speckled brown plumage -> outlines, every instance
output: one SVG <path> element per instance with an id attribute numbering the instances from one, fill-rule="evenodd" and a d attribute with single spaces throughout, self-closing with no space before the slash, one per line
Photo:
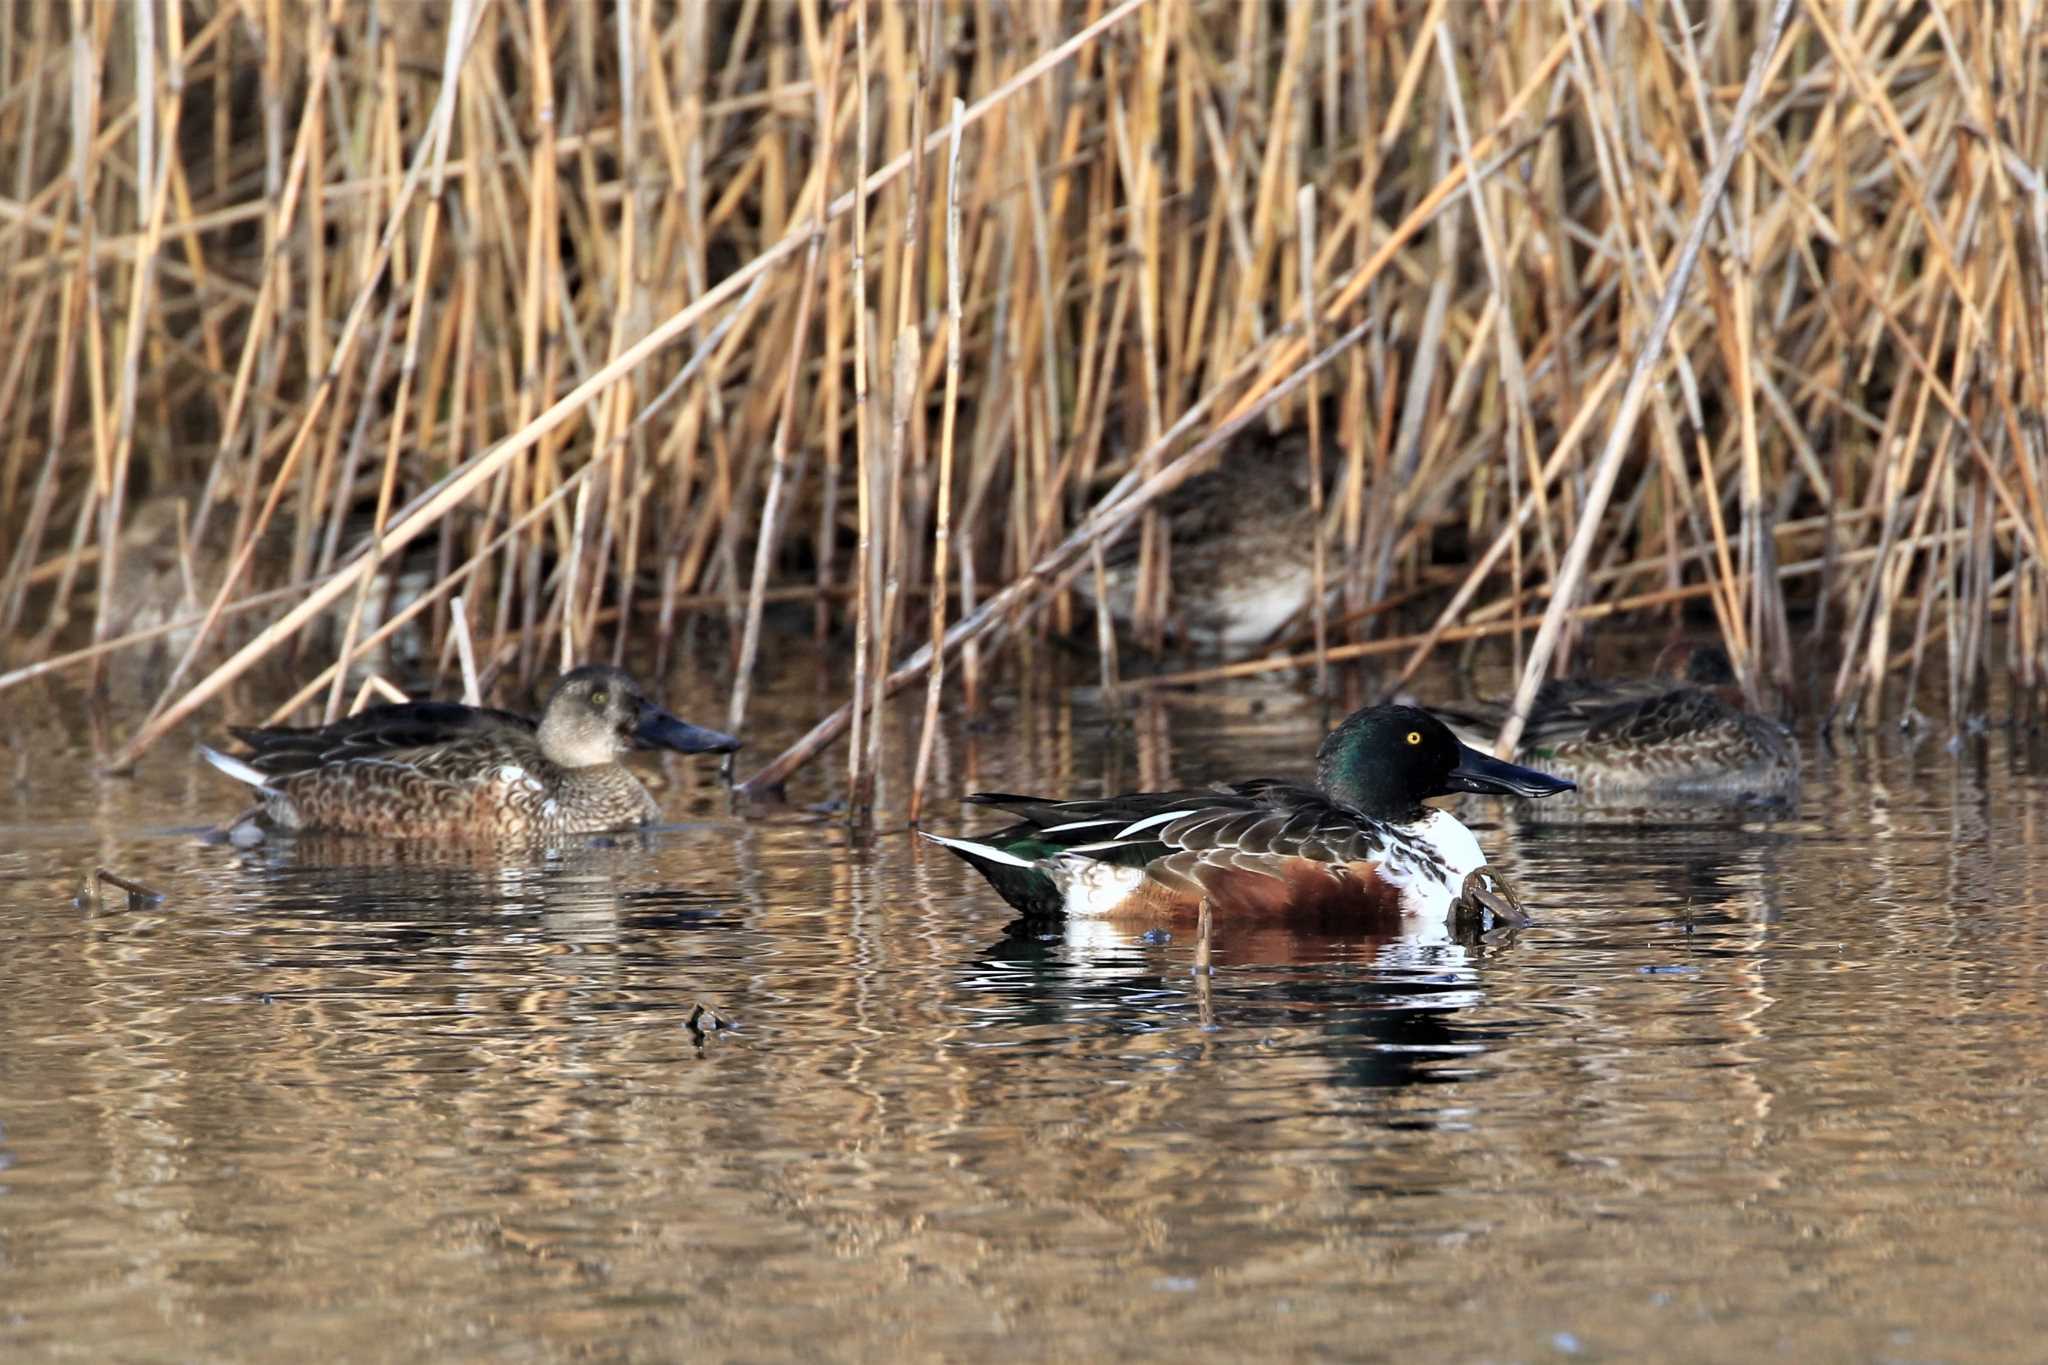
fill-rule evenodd
<path id="1" fill-rule="evenodd" d="M 1771 796 L 1796 785 L 1800 764 L 1798 745 L 1790 730 L 1778 721 L 1744 710 L 1725 695 L 1733 677 L 1725 653 L 1711 646 L 1691 650 L 1685 669 L 1646 679 L 1610 680 L 1572 678 L 1549 681 L 1537 692 L 1517 756 L 1577 781 L 1589 795 Z M 1486 703 L 1468 712 L 1441 711 L 1452 722 L 1479 730 L 1496 729 L 1505 716 L 1506 703 Z"/>
<path id="2" fill-rule="evenodd" d="M 1799 768 L 1798 747 L 1788 729 L 1776 721 L 1741 710 L 1702 688 L 1679 687 L 1637 699 L 1612 702 L 1589 713 L 1583 707 L 1544 716 L 1521 751 L 1591 788 L 1642 788 L 1671 792 L 1711 788 L 1771 790 L 1796 782 Z"/>
<path id="3" fill-rule="evenodd" d="M 1170 532 L 1167 567 L 1175 626 L 1194 647 L 1241 648 L 1264 642 L 1306 608 L 1312 595 L 1314 529 L 1305 432 L 1290 432 L 1276 438 L 1260 433 L 1240 437 L 1212 470 L 1191 479 L 1160 501 Z M 1105 570 L 1103 604 L 1117 621 L 1128 624 L 1135 614 L 1139 537 L 1132 534 L 1111 548 Z M 1074 584 L 1084 595 L 1095 593 L 1094 576 L 1083 573 Z"/>
<path id="4" fill-rule="evenodd" d="M 576 834 L 645 824 L 659 815 L 658 804 L 617 758 L 634 747 L 664 746 L 682 752 L 728 751 L 738 746 L 730 737 L 683 723 L 651 703 L 631 677 L 616 669 L 589 665 L 564 676 L 553 690 L 538 722 L 509 712 L 434 701 L 371 708 L 327 727 L 234 729 L 250 752 L 237 758 L 206 751 L 216 766 L 259 788 L 261 816 L 275 828 L 438 839 Z"/>

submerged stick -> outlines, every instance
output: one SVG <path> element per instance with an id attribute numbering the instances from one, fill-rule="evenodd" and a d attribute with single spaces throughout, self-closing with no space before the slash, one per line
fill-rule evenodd
<path id="1" fill-rule="evenodd" d="M 161 903 L 165 898 L 165 894 L 150 887 L 121 875 L 106 867 L 95 867 L 95 880 L 114 886 L 128 894 L 131 910 Z"/>

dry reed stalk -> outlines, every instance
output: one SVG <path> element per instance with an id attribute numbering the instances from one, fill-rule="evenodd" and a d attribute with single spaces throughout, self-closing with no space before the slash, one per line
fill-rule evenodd
<path id="1" fill-rule="evenodd" d="M 869 823 L 874 777 L 867 765 L 870 750 L 863 742 L 862 726 L 867 720 L 872 622 L 878 593 L 879 549 L 873 542 L 873 523 L 868 338 L 870 315 L 866 301 L 867 195 L 855 198 L 850 279 L 852 302 L 857 523 L 854 664 L 851 702 L 853 730 L 848 755 L 848 824 L 858 829 Z M 869 97 L 870 63 L 865 5 L 854 5 L 856 45 L 856 184 L 866 182 L 869 144 Z"/>
<path id="2" fill-rule="evenodd" d="M 1313 652 L 1269 657 L 1134 679 L 1124 684 L 1124 688 L 1152 690 L 1239 679 L 1279 670 L 1311 668 L 1316 660 Z M 1428 640 L 1434 643 L 1482 639 L 1505 634 L 1518 628 L 1517 619 L 1505 619 L 1445 628 L 1433 636 L 1427 633 L 1363 641 L 1329 647 L 1331 661 L 1342 662 L 1411 650 Z M 1586 622 L 1704 597 L 1712 591 L 1709 585 L 1694 584 L 1575 607 L 1570 614 L 1579 621 Z"/>
<path id="3" fill-rule="evenodd" d="M 952 534 L 951 495 L 960 375 L 961 284 L 958 173 L 961 122 L 965 102 L 956 97 L 952 101 L 947 156 L 945 233 L 946 297 L 945 389 L 943 398 L 935 504 L 930 602 L 929 671 L 925 707 L 913 775 L 907 817 L 912 826 L 919 822 L 936 737 L 944 679 L 947 584 Z"/>
<path id="4" fill-rule="evenodd" d="M 479 683 L 473 642 L 468 623 L 464 599 L 459 593 L 450 597 L 449 612 L 452 624 L 452 633 L 458 653 L 463 684 L 463 699 L 465 704 L 480 707 L 483 703 Z"/>
<path id="5" fill-rule="evenodd" d="M 953 650 L 990 631 L 1013 613 L 1055 591 L 1078 570 L 1081 555 L 1112 541 L 1160 498 L 1205 469 L 1228 441 L 1302 385 L 1309 377 L 1359 341 L 1369 326 L 1363 323 L 1341 336 L 1294 375 L 1268 391 L 1258 403 L 1225 422 L 1147 479 L 1141 476 L 1144 458 L 1099 501 L 1087 519 L 1026 573 L 963 617 L 947 632 L 941 648 Z M 848 729 L 859 712 L 851 701 L 813 725 L 810 731 L 738 786 L 743 795 L 757 796 L 777 790 L 790 775 Z M 926 645 L 881 680 L 879 687 L 886 693 L 909 682 L 927 668 Z M 1221 396 L 1213 393 L 1192 407 L 1183 422 L 1162 435 L 1160 446 L 1175 440 Z M 1256 355 L 1248 359 L 1243 372 L 1229 376 L 1225 382 L 1238 385 L 1247 378 Z"/>
<path id="6" fill-rule="evenodd" d="M 1496 743 L 1497 754 L 1512 756 L 1590 556 L 1601 513 L 1612 490 L 1638 414 L 1642 406 L 1719 199 L 1747 136 L 1748 124 L 1760 99 L 1764 71 L 1776 52 L 1790 16 L 1793 0 L 1777 0 L 1770 19 L 1767 40 L 1758 47 L 1712 168 L 1702 185 L 1700 201 L 1648 334 L 1636 358 L 1606 445 L 1596 466 L 1579 525 L 1558 573 L 1558 586 L 1531 647 L 1511 709 Z"/>
<path id="7" fill-rule="evenodd" d="M 405 693 L 380 674 L 373 673 L 365 677 L 346 713 L 352 716 L 361 712 L 368 704 L 373 695 L 380 697 L 387 703 L 403 705 L 411 700 Z"/>
<path id="8" fill-rule="evenodd" d="M 770 450 L 770 475 L 760 520 L 745 623 L 726 727 L 735 734 L 742 731 L 756 661 L 773 551 L 781 525 L 781 508 L 787 477 L 789 432 L 795 417 L 797 387 L 825 240 L 825 210 L 830 194 L 830 159 L 827 153 L 832 146 L 832 93 L 835 89 L 842 14 L 832 25 L 831 47 L 811 53 L 817 94 L 815 113 L 816 156 L 807 182 L 815 185 L 817 227 L 806 256 L 795 321 L 791 331 L 781 407 Z"/>
<path id="9" fill-rule="evenodd" d="M 877 547 L 876 566 L 882 577 L 875 587 L 880 604 L 873 658 L 885 665 L 893 650 L 896 618 L 899 614 L 905 539 L 902 504 L 909 456 L 909 422 L 919 361 L 916 329 L 907 327 L 897 335 L 892 373 L 889 462 L 876 472 L 885 479 L 882 546 Z M 872 711 L 867 738 L 869 752 L 864 771 L 872 783 L 881 772 L 886 690 L 872 690 Z"/>
<path id="10" fill-rule="evenodd" d="M 2039 679 L 2043 381 L 2048 224 L 2037 26 L 2010 12 L 1873 8 L 1804 25 L 1769 58 L 1746 152 L 1712 215 L 1728 245 L 1682 304 L 1667 347 L 1672 384 L 1602 491 L 1578 435 L 1643 344 L 1648 298 L 1671 293 L 1679 206 L 1707 201 L 1701 139 L 1734 105 L 1768 16 L 1717 2 L 1684 14 L 1599 3 L 1494 10 L 1422 0 L 1269 10 L 1126 0 L 1073 25 L 1055 8 L 660 6 L 365 8 L 302 0 L 215 9 L 186 36 L 155 7 L 34 6 L 0 46 L 0 143 L 20 150 L 0 194 L 0 511 L 19 537 L 0 569 L 0 614 L 16 665 L 50 661 L 74 621 L 113 646 L 116 598 L 144 584 L 139 498 L 194 496 L 183 576 L 208 602 L 204 633 L 127 752 L 226 684 L 210 665 L 231 611 L 258 600 L 293 602 L 266 649 L 362 659 L 363 612 L 408 539 L 478 607 L 486 664 L 532 669 L 596 650 L 621 658 L 646 606 L 660 666 L 722 614 L 750 696 L 767 601 L 813 600 L 820 633 L 851 623 L 867 664 L 854 766 L 882 767 L 882 677 L 918 592 L 942 627 L 925 694 L 958 648 L 970 704 L 988 687 L 984 645 L 1075 625 L 1069 573 L 1092 571 L 1102 533 L 1032 581 L 1080 525 L 1137 527 L 1149 632 L 1169 605 L 1170 547 L 1162 512 L 1115 513 L 1221 406 L 1250 407 L 1337 331 L 1372 318 L 1343 369 L 1270 409 L 1269 427 L 1308 426 L 1313 462 L 1338 466 L 1314 525 L 1345 632 L 1399 631 L 1398 603 L 1433 614 L 1424 642 L 1569 597 L 1565 544 L 1583 545 L 1576 587 L 1603 602 L 1685 587 L 1717 624 L 1751 685 L 1785 673 L 1790 610 L 1810 612 L 1819 647 L 1844 646 L 1837 696 L 1868 716 L 1923 680 L 1958 714 L 1980 690 L 1996 612 L 2016 683 Z M 663 433 L 627 419 L 681 362 L 661 347 L 684 335 L 706 356 Z M 923 127 L 935 96 L 981 130 L 976 155 L 939 185 L 915 169 L 958 129 Z M 849 349 L 863 385 L 889 373 L 890 440 L 847 400 Z M 869 20 L 868 79 L 847 92 L 823 53 Z M 874 172 L 834 193 L 813 173 L 852 138 Z M 955 374 L 951 471 L 922 430 Z M 430 659 L 455 666 L 447 609 L 434 599 Z M 918 226 L 956 207 L 959 241 L 941 253 Z M 844 497 L 846 476 L 870 502 L 865 548 Z M 922 333 L 958 287 L 944 352 Z M 1104 676 L 1115 688 L 1118 639 L 1098 617 Z M 1582 618 L 1565 616 L 1551 650 L 1567 657 Z M 1819 575 L 1773 572 L 1804 553 Z"/>
<path id="11" fill-rule="evenodd" d="M 923 216 L 918 209 L 922 193 L 924 154 L 914 156 L 903 202 L 900 258 L 883 257 L 896 268 L 898 292 L 893 315 L 895 326 L 890 391 L 890 442 L 883 507 L 885 514 L 882 539 L 883 573 L 874 657 L 885 666 L 892 654 L 908 554 L 904 504 L 910 481 L 911 421 L 921 373 L 920 334 L 914 318 L 913 282 L 917 279 Z M 908 142 L 914 149 L 925 146 L 926 38 L 930 27 L 929 5 L 918 10 L 919 37 L 912 42 L 913 87 Z M 871 782 L 882 769 L 886 693 L 876 690 L 867 738 L 869 752 L 865 768 Z M 888 50 L 900 61 L 903 45 L 900 31 Z M 899 22 L 902 13 L 892 6 L 883 12 Z M 869 803 L 861 803 L 857 817 L 864 822 Z M 902 100 L 892 102 L 900 115 Z M 904 83 L 900 76 L 895 82 L 900 92 Z"/>
<path id="12" fill-rule="evenodd" d="M 1311 564 L 1311 624 L 1317 661 L 1314 686 L 1319 694 L 1328 695 L 1328 539 L 1324 508 L 1323 462 L 1320 387 L 1314 375 L 1308 382 L 1306 402 L 1309 457 L 1309 482 L 1312 529 Z M 1302 185 L 1297 200 L 1297 237 L 1299 256 L 1299 281 L 1304 335 L 1311 352 L 1315 351 L 1317 314 L 1315 306 L 1315 234 L 1316 200 L 1314 185 Z"/>

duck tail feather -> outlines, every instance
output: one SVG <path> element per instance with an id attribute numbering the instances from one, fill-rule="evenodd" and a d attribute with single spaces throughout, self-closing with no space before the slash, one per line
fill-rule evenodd
<path id="1" fill-rule="evenodd" d="M 200 753 L 208 762 L 228 776 L 267 793 L 271 791 L 268 777 L 243 759 L 219 751 L 201 744 Z"/>
<path id="2" fill-rule="evenodd" d="M 957 852 L 970 860 L 981 859 L 1007 866 L 1026 868 L 1033 867 L 1031 860 L 1022 858 L 994 846 L 966 839 L 951 838 L 920 830 L 921 837 Z"/>

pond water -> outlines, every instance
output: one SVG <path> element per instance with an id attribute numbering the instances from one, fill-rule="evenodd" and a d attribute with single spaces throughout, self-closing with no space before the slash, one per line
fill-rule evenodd
<path id="1" fill-rule="evenodd" d="M 832 773 L 806 773 L 787 809 L 735 817 L 702 762 L 670 762 L 666 829 L 518 859 L 456 849 L 329 843 L 240 851 L 191 837 L 240 799 L 177 738 L 125 779 L 95 777 L 73 692 L 54 684 L 9 694 L 0 779 L 0 1353 L 10 1358 L 728 1359 L 1025 1356 L 1993 1360 L 2039 1358 L 2048 1327 L 2048 753 L 2000 730 L 1954 745 L 1882 734 L 1828 753 L 1807 733 L 1808 775 L 1792 807 L 1637 820 L 1468 805 L 1467 819 L 1529 897 L 1535 924 L 1492 942 L 1218 931 L 1213 977 L 1191 975 L 1194 943 L 1022 926 L 971 870 L 895 830 L 860 841 L 802 804 L 828 794 Z M 946 727 L 931 825 L 945 830 L 991 823 L 955 798 L 978 787 L 1091 793 L 1303 769 L 1329 717 L 1287 684 L 1142 706 L 1112 727 L 1088 695 L 1051 686 Z M 801 731 L 819 700 L 798 688 L 749 726 L 756 762 Z M 79 896 L 100 865 L 163 891 L 155 906 Z M 716 723 L 724 709 L 707 686 L 673 695 L 684 715 Z"/>

